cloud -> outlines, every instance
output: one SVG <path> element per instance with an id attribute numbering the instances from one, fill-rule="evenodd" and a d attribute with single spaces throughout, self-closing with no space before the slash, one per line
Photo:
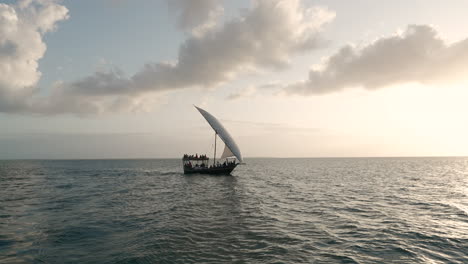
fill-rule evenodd
<path id="1" fill-rule="evenodd" d="M 257 0 L 251 10 L 239 18 L 229 21 L 222 27 L 211 30 L 202 36 L 191 36 L 180 46 L 177 61 L 173 63 L 158 63 L 148 64 L 139 72 L 131 78 L 133 91 L 162 90 L 168 90 L 193 86 L 210 87 L 216 86 L 231 79 L 244 70 L 255 68 L 279 69 L 288 65 L 291 55 L 315 48 L 319 45 L 318 33 L 323 25 L 328 22 L 334 17 L 333 13 L 319 9 L 303 9 L 298 0 L 275 0 Z"/>
<path id="2" fill-rule="evenodd" d="M 29 33 L 34 37 L 19 39 L 9 37 L 18 48 L 8 42 L 2 50 L 6 53 L 27 48 L 37 51 L 32 58 L 19 59 L 14 56 L 10 62 L 25 66 L 17 70 L 16 75 L 23 78 L 12 78 L 13 74 L 6 74 L 5 86 L 28 90 L 29 94 L 10 93 L 5 101 L 0 103 L 0 111 L 9 112 L 27 112 L 47 114 L 75 113 L 88 114 L 115 111 L 132 111 L 158 100 L 162 94 L 175 89 L 195 87 L 210 88 L 218 86 L 230 80 L 243 72 L 254 69 L 278 70 L 287 67 L 293 55 L 318 48 L 321 43 L 319 36 L 322 26 L 332 20 L 336 14 L 326 9 L 317 7 L 309 8 L 302 7 L 300 0 L 256 0 L 252 8 L 237 18 L 228 21 L 222 26 L 210 29 L 203 34 L 190 35 L 180 46 L 177 60 L 173 62 L 148 63 L 139 71 L 129 78 L 119 69 L 100 70 L 89 76 L 72 82 L 57 82 L 48 96 L 40 96 L 27 87 L 34 87 L 41 75 L 37 70 L 37 60 L 43 56 L 46 47 L 42 40 L 43 33 L 55 29 L 56 22 L 67 18 L 67 9 L 53 1 L 37 0 L 22 2 L 25 6 L 10 6 L 3 4 L 6 14 L 1 17 L 9 23 L 2 23 L 2 30 L 7 31 L 11 28 Z M 206 9 L 213 10 L 212 6 L 207 4 Z M 25 17 L 32 14 L 32 20 Z"/>
<path id="3" fill-rule="evenodd" d="M 248 86 L 245 88 L 240 90 L 240 91 L 232 93 L 225 98 L 228 100 L 235 100 L 247 97 L 251 97 L 252 96 L 256 93 L 257 89 L 257 87 L 253 86 Z"/>
<path id="4" fill-rule="evenodd" d="M 191 0 L 166 0 L 170 10 L 176 15 L 177 19 L 177 26 L 183 30 L 197 34 L 203 34 L 207 30 L 215 26 L 217 20 L 222 14 L 224 10 L 221 4 L 221 0 L 199 0 L 195 1 Z"/>
<path id="5" fill-rule="evenodd" d="M 366 46 L 360 48 L 349 45 L 343 47 L 335 54 L 328 58 L 324 64 L 318 69 L 311 69 L 308 80 L 289 85 L 283 90 L 289 94 L 309 95 L 330 93 L 353 87 L 360 87 L 371 90 L 398 84 L 414 82 L 424 84 L 435 84 L 468 81 L 468 39 L 463 40 L 449 45 L 441 38 L 433 27 L 426 25 L 410 25 L 403 33 L 381 38 Z"/>
<path id="6" fill-rule="evenodd" d="M 37 83 L 42 74 L 38 71 L 38 60 L 42 58 L 46 50 L 46 46 L 42 39 L 44 34 L 54 30 L 57 22 L 68 18 L 68 10 L 63 6 L 58 4 L 54 1 L 43 0 L 39 1 L 23 0 L 25 1 L 18 1 L 17 5 L 0 4 L 0 111 L 5 112 L 15 112 L 24 110 L 27 106 L 26 98 L 31 97 L 34 92 L 33 88 Z"/>
<path id="7" fill-rule="evenodd" d="M 55 23 L 68 18 L 68 10 L 64 7 L 55 3 L 54 1 L 42 1 L 38 2 L 26 1 L 19 1 L 18 5 L 14 6 L 0 3 L 0 89 L 20 90 L 26 87 L 35 85 L 41 76 L 41 74 L 38 70 L 38 60 L 43 57 L 46 47 L 42 40 L 43 34 L 55 29 Z"/>

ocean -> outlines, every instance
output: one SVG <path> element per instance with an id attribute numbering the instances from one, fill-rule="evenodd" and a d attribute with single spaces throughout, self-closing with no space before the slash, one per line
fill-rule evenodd
<path id="1" fill-rule="evenodd" d="M 468 158 L 316 158 L 312 159 L 246 159 L 246 164 L 237 167 L 231 176 L 183 175 L 180 159 L 130 160 L 48 160 L 0 161 L 0 263 L 468 263 Z"/>

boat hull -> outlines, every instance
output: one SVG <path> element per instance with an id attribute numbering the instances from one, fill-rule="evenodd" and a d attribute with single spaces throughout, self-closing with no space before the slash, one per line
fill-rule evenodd
<path id="1" fill-rule="evenodd" d="M 238 164 L 234 164 L 224 167 L 202 168 L 198 167 L 199 168 L 192 168 L 184 167 L 184 174 L 202 174 L 221 175 L 228 175 L 234 170 L 237 165 Z"/>

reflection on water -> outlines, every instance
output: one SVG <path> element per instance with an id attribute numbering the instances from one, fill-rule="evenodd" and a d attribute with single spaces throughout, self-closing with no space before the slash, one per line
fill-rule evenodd
<path id="1" fill-rule="evenodd" d="M 412 158 L 406 159 L 250 159 L 245 166 L 239 166 L 231 176 L 182 175 L 179 160 L 23 161 L 0 161 L 0 263 L 30 262 L 59 263 L 320 263 L 373 263 L 377 262 L 414 263 L 464 263 L 468 256 L 468 158 Z"/>

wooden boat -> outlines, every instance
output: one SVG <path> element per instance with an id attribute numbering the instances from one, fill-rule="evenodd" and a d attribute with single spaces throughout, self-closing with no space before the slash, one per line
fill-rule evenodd
<path id="1" fill-rule="evenodd" d="M 237 145 L 229 133 L 215 117 L 206 111 L 196 106 L 195 107 L 211 126 L 215 132 L 215 142 L 213 162 L 211 164 L 209 158 L 205 155 L 189 155 L 185 154 L 182 159 L 184 172 L 186 174 L 200 173 L 201 174 L 220 174 L 229 175 L 243 159 L 240 151 Z M 217 136 L 224 142 L 225 146 L 224 150 L 220 158 L 216 161 L 216 150 Z"/>

